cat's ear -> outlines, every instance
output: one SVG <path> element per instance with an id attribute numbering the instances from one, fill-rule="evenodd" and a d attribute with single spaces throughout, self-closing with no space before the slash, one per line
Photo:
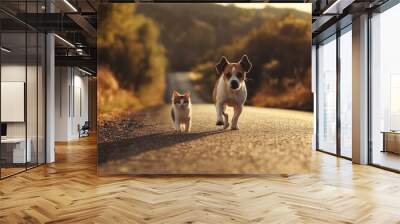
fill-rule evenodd
<path id="1" fill-rule="evenodd" d="M 173 98 L 180 95 L 177 91 L 174 90 L 172 96 Z"/>
<path id="2" fill-rule="evenodd" d="M 184 96 L 189 97 L 190 97 L 190 92 L 189 91 L 185 91 Z"/>

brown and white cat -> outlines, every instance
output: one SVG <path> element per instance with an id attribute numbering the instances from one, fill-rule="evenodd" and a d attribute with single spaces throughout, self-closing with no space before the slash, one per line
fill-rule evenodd
<path id="1" fill-rule="evenodd" d="M 185 131 L 186 132 L 190 132 L 191 128 L 191 104 L 190 93 L 187 91 L 183 94 L 178 93 L 177 91 L 173 91 L 172 98 L 172 104 L 171 115 L 174 125 L 176 131 L 179 132 Z"/>

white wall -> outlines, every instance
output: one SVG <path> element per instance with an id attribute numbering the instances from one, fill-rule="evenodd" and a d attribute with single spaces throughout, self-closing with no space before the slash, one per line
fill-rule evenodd
<path id="1" fill-rule="evenodd" d="M 56 75 L 55 108 L 55 129 L 56 127 L 55 138 L 56 141 L 69 141 L 79 138 L 78 125 L 83 125 L 85 121 L 88 121 L 88 78 L 81 72 L 75 68 L 69 67 L 56 67 Z"/>
<path id="2" fill-rule="evenodd" d="M 88 120 L 88 79 L 86 76 L 82 76 L 82 73 L 79 72 L 78 75 L 76 74 L 77 70 L 74 70 L 75 75 L 74 76 L 74 80 L 73 84 L 74 88 L 73 96 L 74 102 L 74 107 L 72 110 L 73 119 L 71 120 L 72 124 L 72 128 L 71 132 L 72 136 L 77 137 L 79 136 L 78 128 L 78 124 L 82 126 L 86 120 L 87 122 Z"/>
<path id="3" fill-rule="evenodd" d="M 55 70 L 55 114 L 54 112 L 55 118 L 55 141 L 68 141 L 69 126 L 68 122 L 69 112 L 69 98 L 68 94 L 70 81 L 69 68 L 65 67 L 56 67 Z"/>

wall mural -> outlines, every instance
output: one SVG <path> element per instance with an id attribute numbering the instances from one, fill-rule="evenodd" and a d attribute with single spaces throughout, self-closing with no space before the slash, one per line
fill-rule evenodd
<path id="1" fill-rule="evenodd" d="M 246 3 L 224 4 L 215 3 L 199 4 L 180 3 L 176 4 L 155 3 L 143 4 L 105 4 L 100 7 L 98 19 L 98 175 L 129 174 L 244 174 L 291 173 L 308 172 L 310 163 L 313 122 L 313 96 L 311 90 L 311 4 Z"/>

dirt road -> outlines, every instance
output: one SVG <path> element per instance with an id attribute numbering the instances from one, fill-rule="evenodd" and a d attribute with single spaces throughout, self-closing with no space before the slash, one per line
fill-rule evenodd
<path id="1" fill-rule="evenodd" d="M 191 91 L 193 104 L 192 133 L 175 133 L 170 115 L 170 104 L 146 109 L 136 113 L 128 113 L 120 115 L 116 119 L 100 122 L 99 135 L 99 164 L 98 168 L 99 174 L 161 174 L 170 173 L 193 174 L 197 173 L 206 174 L 214 173 L 223 174 L 235 174 L 294 173 L 308 171 L 311 152 L 312 120 L 312 113 L 287 110 L 260 108 L 245 106 L 238 122 L 240 131 L 223 130 L 215 125 L 216 121 L 216 112 L 213 104 L 202 104 L 202 100 L 195 92 Z M 172 73 L 167 78 L 166 101 L 168 101 L 172 90 L 184 91 L 192 89 L 189 77 L 190 73 Z M 230 120 L 233 114 L 232 109 L 227 108 Z"/>

